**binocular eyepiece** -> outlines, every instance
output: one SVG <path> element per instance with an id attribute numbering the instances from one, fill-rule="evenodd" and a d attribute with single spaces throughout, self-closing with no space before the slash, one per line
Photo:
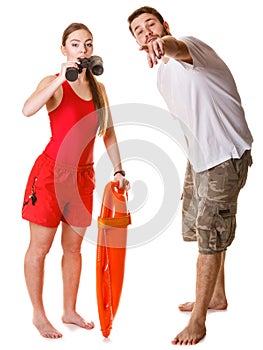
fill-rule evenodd
<path id="1" fill-rule="evenodd" d="M 92 56 L 89 58 L 85 58 L 81 59 L 79 58 L 80 63 L 78 64 L 78 68 L 74 67 L 67 67 L 65 76 L 67 80 L 72 82 L 77 80 L 78 78 L 78 74 L 82 72 L 83 68 L 86 68 L 91 70 L 94 75 L 101 75 L 104 71 L 102 58 L 99 56 Z"/>

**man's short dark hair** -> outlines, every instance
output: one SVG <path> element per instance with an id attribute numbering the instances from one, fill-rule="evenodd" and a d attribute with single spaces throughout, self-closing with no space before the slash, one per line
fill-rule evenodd
<path id="1" fill-rule="evenodd" d="M 129 29 L 131 32 L 133 36 L 134 34 L 131 28 L 131 24 L 133 20 L 142 14 L 146 13 L 153 14 L 160 22 L 163 26 L 164 20 L 161 14 L 155 9 L 151 7 L 147 6 L 142 6 L 144 7 L 141 7 L 136 10 L 128 17 Z"/>

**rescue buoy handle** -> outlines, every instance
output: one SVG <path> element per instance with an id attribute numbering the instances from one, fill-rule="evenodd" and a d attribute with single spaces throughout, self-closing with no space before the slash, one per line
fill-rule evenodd
<path id="1" fill-rule="evenodd" d="M 120 189 L 119 186 L 119 181 L 113 182 L 112 180 L 111 185 L 111 186 L 113 193 L 120 195 L 124 195 L 124 193 L 127 199 L 128 199 L 128 195 L 127 191 L 123 190 L 125 189 Z"/>

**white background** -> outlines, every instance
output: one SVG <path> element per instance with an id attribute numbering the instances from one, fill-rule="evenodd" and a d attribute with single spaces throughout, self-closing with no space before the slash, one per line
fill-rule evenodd
<path id="1" fill-rule="evenodd" d="M 226 266 L 226 285 L 229 307 L 226 312 L 209 312 L 207 320 L 207 337 L 195 347 L 202 349 L 220 349 L 224 346 L 254 350 L 262 348 L 262 225 L 262 176 L 261 152 L 262 148 L 262 33 L 260 1 L 229 0 L 149 1 L 79 1 L 61 0 L 37 2 L 30 0 L 20 1 L 1 2 L 1 109 L 1 224 L 1 318 L 1 342 L 6 349 L 14 349 L 16 344 L 23 348 L 29 345 L 40 350 L 49 347 L 53 349 L 87 348 L 99 350 L 110 349 L 172 349 L 170 341 L 187 323 L 190 314 L 180 313 L 177 308 L 178 303 L 194 300 L 196 245 L 182 242 L 180 230 L 181 217 L 179 213 L 163 234 L 147 244 L 127 250 L 126 271 L 121 301 L 109 341 L 103 341 L 98 321 L 95 290 L 95 245 L 84 241 L 83 246 L 83 270 L 78 301 L 78 311 L 88 320 L 93 320 L 97 326 L 94 330 L 88 331 L 72 326 L 64 326 L 60 320 L 62 309 L 62 290 L 60 270 L 61 249 L 59 231 L 47 260 L 44 298 L 46 303 L 46 311 L 51 321 L 65 336 L 60 340 L 47 340 L 42 338 L 31 324 L 32 312 L 24 281 L 23 270 L 23 259 L 29 240 L 28 223 L 23 221 L 20 215 L 24 189 L 29 171 L 36 157 L 42 150 L 49 138 L 49 122 L 44 109 L 28 120 L 22 116 L 21 110 L 25 100 L 44 76 L 58 72 L 64 59 L 60 51 L 62 33 L 68 24 L 76 21 L 86 23 L 94 35 L 94 52 L 104 58 L 105 73 L 99 78 L 106 86 L 111 105 L 130 103 L 143 103 L 166 108 L 156 89 L 156 69 L 149 70 L 144 53 L 138 52 L 138 48 L 128 29 L 127 18 L 133 10 L 144 5 L 156 7 L 170 24 L 171 32 L 176 36 L 193 35 L 210 44 L 226 62 L 234 75 L 246 112 L 247 120 L 255 140 L 253 147 L 254 166 L 250 169 L 247 184 L 240 195 L 237 219 L 237 236 L 227 255 Z M 137 165 L 127 161 L 128 177 L 132 182 L 143 178 L 144 174 Z M 140 133 L 127 126 L 125 130 L 116 129 L 119 141 L 128 137 L 136 138 Z M 181 179 L 184 174 L 184 162 L 179 154 L 174 157 Z M 154 175 L 146 179 L 149 192 L 154 191 Z M 145 203 L 144 211 L 151 215 L 151 201 Z M 149 132 L 142 135 L 151 137 Z M 134 213 L 134 221 L 139 213 Z"/>

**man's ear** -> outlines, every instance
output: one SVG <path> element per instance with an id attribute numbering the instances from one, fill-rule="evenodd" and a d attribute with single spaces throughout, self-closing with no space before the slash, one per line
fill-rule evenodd
<path id="1" fill-rule="evenodd" d="M 167 33 L 167 34 L 171 35 L 169 24 L 165 21 L 164 21 L 163 25 Z"/>

